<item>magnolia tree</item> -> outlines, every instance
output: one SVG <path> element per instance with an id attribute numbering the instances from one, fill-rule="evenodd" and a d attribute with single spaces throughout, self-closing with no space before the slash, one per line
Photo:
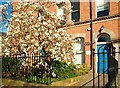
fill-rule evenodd
<path id="1" fill-rule="evenodd" d="M 28 53 L 31 51 L 36 53 L 44 47 L 45 51 L 49 54 L 54 58 L 58 58 L 62 57 L 64 59 L 69 59 L 72 54 L 72 46 L 73 41 L 71 35 L 67 34 L 67 33 L 66 29 L 62 27 L 63 25 L 61 22 L 62 22 L 57 15 L 54 14 L 56 13 L 52 13 L 48 11 L 49 8 L 54 5 L 55 5 L 59 4 L 54 2 L 44 3 L 36 2 L 32 3 L 28 2 L 30 3 L 22 2 L 24 3 L 19 3 L 15 6 L 13 6 L 12 11 L 12 16 L 10 20 L 9 31 L 8 29 L 7 35 L 5 39 L 5 45 L 11 50 L 9 51 L 15 54 L 18 54 L 23 52 L 27 54 Z M 65 16 L 68 14 L 69 10 L 66 6 L 66 4 L 61 2 L 63 4 L 64 4 L 63 8 L 65 12 Z M 63 24 L 65 25 L 67 24 Z"/>

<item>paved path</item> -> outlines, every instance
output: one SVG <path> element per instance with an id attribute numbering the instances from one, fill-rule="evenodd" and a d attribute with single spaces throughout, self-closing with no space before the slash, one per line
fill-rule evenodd
<path id="1" fill-rule="evenodd" d="M 74 88 L 78 88 L 91 87 L 92 88 L 93 86 L 93 74 L 88 74 L 90 75 L 86 75 L 85 78 L 83 77 L 85 79 L 81 79 L 79 82 L 75 83 L 72 85 L 70 86 L 77 86 Z M 108 75 L 104 74 L 105 75 L 101 74 L 99 77 L 99 85 L 98 82 L 98 74 L 95 74 L 94 81 L 94 86 L 98 86 L 98 85 L 102 87 L 102 86 L 107 84 L 108 82 Z"/>

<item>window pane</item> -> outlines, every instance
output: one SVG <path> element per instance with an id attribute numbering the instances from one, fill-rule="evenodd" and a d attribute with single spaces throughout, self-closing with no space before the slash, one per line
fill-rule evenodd
<path id="1" fill-rule="evenodd" d="M 105 3 L 105 4 L 98 6 L 97 7 L 97 12 L 109 9 L 109 3 Z"/>
<path id="2" fill-rule="evenodd" d="M 109 14 L 109 2 L 105 2 L 105 0 L 103 0 L 103 3 L 97 4 L 97 17 L 108 16 Z M 109 0 L 107 0 L 107 1 L 108 1 Z"/>
<path id="3" fill-rule="evenodd" d="M 80 7 L 80 3 L 78 2 L 71 2 L 71 6 L 73 6 L 72 10 L 78 10 Z"/>
<path id="4" fill-rule="evenodd" d="M 80 16 L 79 11 L 76 12 L 72 12 L 72 19 L 74 22 L 78 22 L 80 18 L 79 14 Z"/>
<path id="5" fill-rule="evenodd" d="M 65 14 L 64 16 L 65 13 L 63 7 L 62 3 L 61 5 L 60 3 L 58 6 L 58 12 L 57 13 L 59 14 L 57 14 L 60 20 L 65 20 Z"/>
<path id="6" fill-rule="evenodd" d="M 73 20 L 75 22 L 79 21 L 80 17 L 80 13 L 79 15 L 80 11 L 79 13 L 80 8 L 80 4 L 79 0 L 71 0 L 72 11 L 71 14 L 71 20 Z"/>
<path id="7" fill-rule="evenodd" d="M 75 62 L 73 63 L 77 65 L 84 64 L 85 60 L 84 55 L 84 38 L 78 37 L 80 38 L 76 38 L 75 41 L 76 41 L 73 46 L 74 60 L 73 62 Z"/>
<path id="8" fill-rule="evenodd" d="M 97 12 L 97 17 L 108 16 L 109 14 L 109 10 L 107 10 L 109 9 Z"/>

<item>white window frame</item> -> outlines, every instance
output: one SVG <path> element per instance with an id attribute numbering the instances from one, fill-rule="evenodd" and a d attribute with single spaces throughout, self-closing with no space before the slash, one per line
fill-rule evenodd
<path id="1" fill-rule="evenodd" d="M 57 6 L 57 15 L 60 20 L 65 20 L 65 13 L 63 7 L 64 5 L 61 4 L 61 6 Z M 59 15 L 60 11 L 59 13 L 59 9 L 61 9 L 63 14 L 61 15 Z"/>
<path id="2" fill-rule="evenodd" d="M 97 6 L 98 8 L 97 4 L 97 0 L 95 0 L 96 4 L 95 2 L 96 7 L 96 18 L 98 18 L 98 14 L 97 13 L 98 13 L 98 9 Z M 108 4 L 108 11 L 110 9 L 109 6 L 109 2 L 106 3 L 102 5 Z M 103 11 L 105 10 L 100 10 Z"/>

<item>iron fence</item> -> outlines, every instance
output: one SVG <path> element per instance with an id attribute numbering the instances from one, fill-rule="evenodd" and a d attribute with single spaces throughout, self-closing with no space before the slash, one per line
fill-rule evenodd
<path id="1" fill-rule="evenodd" d="M 118 60 L 120 53 L 120 47 L 118 53 L 116 50 L 116 48 L 115 48 L 109 44 L 108 45 L 106 44 L 104 45 L 102 45 L 98 47 L 99 46 L 95 46 L 97 47 L 95 51 L 95 49 L 93 49 L 92 57 L 93 55 L 92 65 L 95 67 L 92 67 L 93 72 L 91 73 L 93 73 L 91 78 L 93 78 L 88 80 L 90 81 L 88 81 L 82 85 L 80 85 L 80 88 L 88 87 L 99 88 L 109 88 L 114 87 L 112 88 L 117 88 L 117 86 L 119 86 L 118 82 L 120 81 L 117 78 L 119 68 L 118 64 L 119 58 Z M 115 54 L 119 54 L 118 56 Z"/>
<path id="2" fill-rule="evenodd" d="M 52 70 L 51 63 L 51 57 L 49 55 L 41 56 L 37 56 L 31 55 L 31 56 L 29 55 L 27 56 L 23 54 L 24 55 L 15 55 L 11 57 L 12 56 L 8 57 L 2 57 L 2 77 L 5 78 L 9 78 L 15 80 L 20 80 L 30 82 L 32 82 L 44 84 L 50 84 L 51 82 L 51 68 Z"/>
<path id="3" fill-rule="evenodd" d="M 97 61 L 96 66 L 97 72 L 95 72 L 99 75 L 98 76 L 95 83 L 94 83 L 95 85 L 93 86 L 98 86 L 98 88 L 101 86 L 104 87 L 109 87 L 107 88 L 112 87 L 116 87 L 116 78 L 118 71 L 118 60 L 117 62 L 115 55 L 117 54 L 115 53 L 120 53 L 120 52 L 115 52 L 115 48 L 112 48 L 112 51 L 109 45 L 109 47 L 104 46 L 106 47 L 101 46 L 103 47 L 99 47 L 96 53 L 95 52 L 93 53 L 95 57 L 96 55 L 98 59 L 98 63 Z M 101 49 L 103 50 L 100 50 Z"/>
<path id="4" fill-rule="evenodd" d="M 16 55 L 12 57 L 2 57 L 2 77 L 5 78 L 10 78 L 15 80 L 21 80 L 29 82 L 33 82 L 45 84 L 49 84 L 51 83 L 52 73 L 52 61 L 50 56 L 48 55 L 41 56 L 29 55 L 25 56 L 27 55 L 21 54 L 23 55 Z M 93 58 L 95 63 L 95 67 L 96 71 L 93 75 L 93 79 L 89 79 L 91 80 L 83 85 L 79 85 L 82 87 L 89 86 L 89 85 L 95 87 L 97 86 L 98 88 L 101 87 L 108 87 L 108 88 L 112 86 L 116 87 L 116 77 L 118 73 L 118 60 L 115 59 L 117 58 L 116 55 L 117 53 L 120 54 L 120 52 L 116 52 L 115 48 L 110 46 L 100 46 L 102 47 L 98 47 L 97 51 L 93 50 Z M 95 58 L 97 58 L 98 61 L 95 62 Z M 85 53 L 83 52 L 84 53 L 79 53 L 82 54 L 84 56 Z M 83 61 L 84 63 L 84 60 Z"/>

